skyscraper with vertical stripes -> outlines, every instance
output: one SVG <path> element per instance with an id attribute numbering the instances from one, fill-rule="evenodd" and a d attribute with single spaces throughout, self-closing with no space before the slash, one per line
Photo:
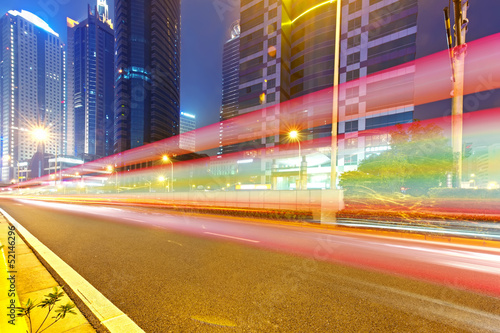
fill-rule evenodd
<path id="1" fill-rule="evenodd" d="M 0 129 L 1 141 L 1 182 L 18 182 L 18 177 L 23 179 L 29 175 L 37 176 L 45 173 L 43 162 L 35 166 L 33 170 L 29 170 L 29 163 L 38 150 L 40 154 L 63 155 L 67 153 L 67 132 L 65 57 L 64 45 L 59 36 L 48 24 L 35 15 L 27 11 L 17 11 L 11 10 L 0 18 L 0 112 L 2 121 Z M 47 138 L 43 144 L 36 142 L 32 132 L 37 128 L 45 128 L 47 132 Z M 40 152 L 39 147 L 45 147 Z M 20 164 L 25 165 L 21 170 Z"/>
<path id="2" fill-rule="evenodd" d="M 114 111 L 114 36 L 112 23 L 108 16 L 106 0 L 100 0 L 98 5 L 92 10 L 89 4 L 86 19 L 80 22 L 67 18 L 68 32 L 68 108 L 73 121 L 70 125 L 74 128 L 75 138 L 75 143 L 71 152 L 76 156 L 86 156 L 86 158 L 95 159 L 113 154 L 114 132 L 113 127 Z"/>
<path id="3" fill-rule="evenodd" d="M 180 96 L 180 0 L 115 0 L 115 99 L 114 122 L 115 126 L 114 141 L 114 152 L 120 152 L 179 134 Z"/>

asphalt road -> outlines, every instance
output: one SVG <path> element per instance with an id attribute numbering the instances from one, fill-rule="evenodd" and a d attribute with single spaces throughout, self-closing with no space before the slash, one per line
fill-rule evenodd
<path id="1" fill-rule="evenodd" d="M 256 223 L 246 220 L 207 216 L 174 214 L 157 209 L 60 204 L 0 199 L 0 206 L 93 285 L 147 332 L 347 332 L 364 331 L 393 332 L 423 332 L 500 331 L 500 251 L 375 237 L 326 231 L 307 227 Z"/>

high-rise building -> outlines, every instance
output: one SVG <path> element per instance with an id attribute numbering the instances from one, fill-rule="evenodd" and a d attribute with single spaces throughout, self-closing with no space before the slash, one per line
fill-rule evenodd
<path id="1" fill-rule="evenodd" d="M 236 151 L 236 146 L 225 144 L 224 139 L 234 136 L 237 128 L 232 128 L 230 122 L 226 122 L 224 127 L 222 122 L 234 117 L 238 115 L 239 79 L 239 51 L 240 43 L 239 39 L 240 35 L 240 29 L 239 20 L 231 26 L 230 33 L 230 39 L 224 43 L 222 65 L 222 104 L 220 114 L 220 120 L 221 122 L 219 134 L 219 154 L 228 153 Z"/>
<path id="2" fill-rule="evenodd" d="M 184 112 L 180 112 L 180 129 L 179 148 L 193 152 L 195 151 L 195 141 L 196 139 L 194 130 L 196 129 L 196 116 L 192 114 Z"/>
<path id="3" fill-rule="evenodd" d="M 67 18 L 68 32 L 68 114 L 72 115 L 74 131 L 74 147 L 71 152 L 76 156 L 89 156 L 93 159 L 113 154 L 114 133 L 113 129 L 114 109 L 114 38 L 112 22 L 108 17 L 108 12 L 106 0 L 100 0 L 93 12 L 89 4 L 86 19 L 80 22 Z"/>
<path id="4" fill-rule="evenodd" d="M 374 104 L 378 90 L 382 86 L 388 89 L 392 85 L 400 85 L 413 86 L 415 66 L 411 61 L 416 57 L 416 46 L 418 0 L 355 0 L 345 4 L 342 8 L 342 32 L 340 62 L 339 123 L 338 130 L 340 134 L 346 133 L 345 140 L 339 143 L 339 158 L 338 169 L 339 173 L 356 169 L 360 161 L 370 155 L 390 148 L 390 134 L 381 132 L 373 135 L 358 135 L 361 131 L 384 127 L 413 121 L 413 95 L 403 96 L 396 96 L 390 101 L 386 101 L 383 110 L 378 104 Z M 393 70 L 391 69 L 400 65 L 404 65 Z"/>
<path id="5" fill-rule="evenodd" d="M 67 134 L 65 88 L 65 53 L 64 46 L 57 33 L 50 28 L 48 24 L 35 15 L 24 10 L 20 12 L 12 10 L 0 17 L 0 112 L 2 121 L 1 128 L 1 182 L 9 182 L 13 179 L 27 176 L 29 170 L 18 170 L 18 166 L 32 159 L 37 151 L 41 154 L 63 155 L 67 153 Z M 32 133 L 38 128 L 45 128 L 47 136 L 43 144 L 38 143 Z M 40 165 L 36 170 L 31 170 L 31 176 L 43 175 L 45 167 Z"/>
<path id="6" fill-rule="evenodd" d="M 240 13 L 241 26 L 240 49 L 239 113 L 242 114 L 267 107 L 266 119 L 271 122 L 273 117 L 279 119 L 280 103 L 333 86 L 334 68 L 336 4 L 319 0 L 309 1 L 294 1 L 254 0 L 252 1 L 242 1 Z M 261 140 L 260 145 L 273 146 L 280 140 L 278 135 Z M 327 128 L 319 131 L 324 134 L 328 134 L 330 130 Z M 308 109 L 309 114 L 313 113 L 314 109 Z"/>
<path id="7" fill-rule="evenodd" d="M 116 52 L 115 57 L 115 134 L 114 151 L 118 152 L 177 135 L 179 131 L 180 97 L 180 0 L 143 0 L 139 1 L 121 0 L 115 0 L 115 48 Z"/>
<path id="8" fill-rule="evenodd" d="M 333 108 L 333 96 L 326 94 L 315 94 L 333 86 L 333 77 L 338 74 L 341 82 L 338 109 L 338 134 L 348 134 L 338 141 L 338 161 L 337 166 L 339 173 L 355 169 L 360 161 L 368 155 L 388 148 L 390 138 L 388 134 L 358 135 L 358 131 L 408 122 L 413 120 L 412 96 L 398 96 L 383 108 L 371 102 L 382 82 L 385 88 L 393 84 L 412 85 L 415 69 L 412 63 L 393 71 L 393 67 L 415 60 L 418 4 L 418 0 L 350 0 L 342 1 L 341 39 L 335 41 L 336 12 L 337 2 L 320 0 L 300 1 L 282 0 L 242 0 L 240 10 L 241 33 L 240 38 L 239 102 L 238 115 L 261 109 L 266 121 L 262 123 L 263 134 L 271 123 L 274 129 L 279 128 L 281 133 L 286 133 L 290 125 L 299 127 L 302 141 L 329 136 L 332 128 L 327 121 L 321 126 L 308 120 Z M 284 138 L 277 135 L 239 144 L 241 148 L 247 149 L 269 147 L 286 142 Z M 294 165 L 296 170 L 312 163 L 302 155 L 302 160 L 286 161 L 286 165 Z M 335 45 L 340 42 L 340 67 L 334 69 Z M 292 123 L 282 114 L 284 105 L 288 111 L 296 112 Z M 382 76 L 377 73 L 385 70 Z M 280 103 L 291 101 L 288 105 Z M 303 111 L 302 117 L 297 111 Z"/>

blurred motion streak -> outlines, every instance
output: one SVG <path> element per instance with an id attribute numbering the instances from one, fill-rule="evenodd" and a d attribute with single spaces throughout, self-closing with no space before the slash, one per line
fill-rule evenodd
<path id="1" fill-rule="evenodd" d="M 48 175 L 11 186 L 2 193 L 17 194 L 98 195 L 105 194 L 109 198 L 111 193 L 146 199 L 153 198 L 167 204 L 176 204 L 194 202 L 181 194 L 194 192 L 198 201 L 226 207 L 259 207 L 264 209 L 279 202 L 278 209 L 318 210 L 322 208 L 321 196 L 316 196 L 309 190 L 329 188 L 331 138 L 315 134 L 314 129 L 331 125 L 333 87 L 324 90 L 195 130 L 197 154 L 178 148 L 178 137 L 170 138 L 60 171 L 63 179 L 60 186 L 56 186 L 54 175 Z M 441 149 L 441 143 L 449 145 L 451 120 L 440 110 L 433 119 L 418 122 L 421 128 L 432 128 L 436 140 L 422 132 L 412 136 L 410 132 L 415 128 L 410 124 L 382 127 L 338 135 L 339 157 L 344 159 L 344 165 L 358 165 L 357 153 L 390 157 L 402 163 L 393 165 L 397 172 L 390 171 L 393 175 L 408 167 L 411 157 L 391 156 L 387 151 L 395 151 L 403 146 L 421 160 L 410 163 L 415 170 L 413 176 L 418 184 L 428 178 L 433 187 L 447 187 L 445 164 L 439 164 L 440 156 L 431 154 Z M 449 99 L 452 87 L 448 50 L 340 85 L 340 95 L 345 96 L 346 90 L 364 80 L 368 88 L 366 113 L 339 117 L 339 122 L 387 113 L 411 105 L 419 105 Z M 416 189 L 404 183 L 406 175 L 401 174 L 401 185 L 393 184 L 404 198 L 400 201 L 373 195 L 362 203 L 354 199 L 346 201 L 351 211 L 364 209 L 367 215 L 377 209 L 385 214 L 398 210 L 400 219 L 407 220 L 417 218 L 412 214 L 430 211 L 439 214 L 447 210 L 457 214 L 499 214 L 497 197 L 477 194 L 472 201 L 450 200 L 439 198 L 426 201 L 416 197 L 410 198 L 404 195 Z M 468 43 L 464 94 L 475 94 L 500 88 L 500 33 Z M 479 140 L 486 148 L 498 142 L 495 136 L 500 122 L 500 108 L 465 113 L 464 119 L 464 139 L 471 142 L 466 148 L 476 147 Z M 221 126 L 233 129 L 224 138 L 224 146 L 264 140 L 271 137 L 280 137 L 273 145 L 242 146 L 238 152 L 210 157 L 203 152 L 219 147 L 219 133 Z M 296 191 L 307 188 L 310 194 L 294 193 L 288 206 L 283 193 L 277 202 L 269 197 L 229 195 L 206 193 L 216 191 L 220 192 L 287 189 Z M 498 189 L 500 179 L 482 179 L 479 173 L 471 172 L 466 181 L 470 188 Z M 500 175 L 499 150 L 489 154 L 485 163 L 489 163 L 489 173 Z M 285 139 L 292 130 L 305 134 L 298 144 Z M 404 73 L 415 73 L 414 84 L 406 84 Z M 395 134 L 409 137 L 407 142 L 397 142 Z M 439 178 L 430 178 L 428 173 L 439 168 Z M 288 178 L 286 188 L 280 188 L 279 180 Z M 347 152 L 350 148 L 354 152 L 351 159 Z M 377 138 L 379 144 L 368 145 Z M 168 156 L 168 166 L 162 156 Z M 363 140 L 365 146 L 357 146 Z M 300 186 L 303 177 L 305 186 Z"/>

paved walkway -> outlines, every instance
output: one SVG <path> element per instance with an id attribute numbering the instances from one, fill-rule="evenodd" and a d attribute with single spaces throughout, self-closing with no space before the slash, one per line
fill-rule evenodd
<path id="1" fill-rule="evenodd" d="M 18 234 L 9 233 L 10 226 L 4 216 L 0 215 L 0 242 L 3 246 L 0 261 L 0 309 L 8 309 L 11 303 L 16 307 L 21 303 L 25 304 L 28 299 L 39 302 L 44 299 L 44 296 L 51 292 L 53 287 L 59 286 L 52 276 Z M 75 308 L 76 315 L 69 314 L 43 332 L 49 333 L 76 332 L 80 333 L 97 332 L 79 310 Z M 29 329 L 26 317 L 15 317 L 15 321 L 11 321 L 10 313 L 16 311 L 2 310 L 0 321 L 0 332 L 25 333 Z M 47 309 L 36 308 L 32 314 L 33 332 L 39 327 L 47 313 Z M 64 305 L 72 301 L 66 294 L 57 305 Z M 53 309 L 43 327 L 47 327 L 52 321 L 51 317 L 55 314 Z M 9 248 L 9 241 L 15 245 Z M 14 258 L 12 251 L 14 249 Z"/>

